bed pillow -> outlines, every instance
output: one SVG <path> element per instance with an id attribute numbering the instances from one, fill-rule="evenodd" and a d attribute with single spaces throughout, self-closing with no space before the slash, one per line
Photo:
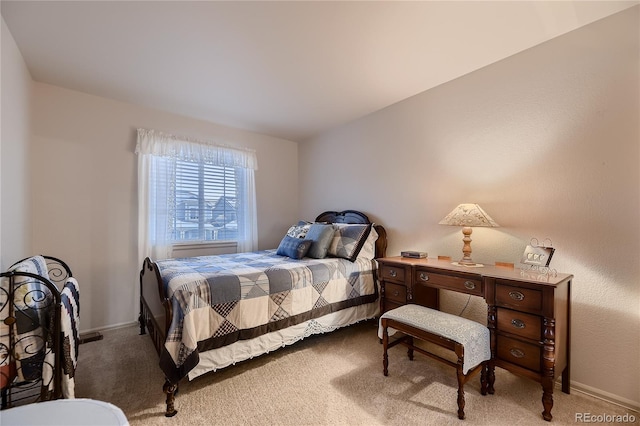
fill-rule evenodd
<path id="1" fill-rule="evenodd" d="M 279 255 L 286 256 L 293 259 L 300 259 L 306 256 L 313 241 L 300 238 L 292 237 L 289 235 L 285 235 L 278 247 L 276 254 Z"/>
<path id="2" fill-rule="evenodd" d="M 335 224 L 336 228 L 333 238 L 328 251 L 328 256 L 343 258 L 353 262 L 357 257 L 369 235 L 372 227 L 371 224 Z"/>
<path id="3" fill-rule="evenodd" d="M 305 239 L 313 241 L 307 255 L 307 256 L 312 258 L 321 259 L 326 257 L 330 245 L 332 241 L 335 230 L 334 226 L 330 224 L 313 223 L 310 227 L 305 237 Z"/>
<path id="4" fill-rule="evenodd" d="M 309 222 L 299 221 L 297 225 L 294 225 L 289 228 L 287 232 L 287 235 L 294 238 L 299 238 L 304 239 L 312 224 Z"/>
<path id="5" fill-rule="evenodd" d="M 371 230 L 362 247 L 357 257 L 358 258 L 375 259 L 375 249 L 376 249 L 375 245 L 377 240 L 379 236 L 374 226 L 372 224 Z"/>

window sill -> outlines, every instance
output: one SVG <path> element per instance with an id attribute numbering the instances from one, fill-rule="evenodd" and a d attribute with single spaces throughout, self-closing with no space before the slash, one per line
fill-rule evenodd
<path id="1" fill-rule="evenodd" d="M 235 253 L 237 252 L 237 241 L 195 241 L 193 242 L 177 243 L 173 244 L 172 257 L 184 257 L 199 256 Z"/>

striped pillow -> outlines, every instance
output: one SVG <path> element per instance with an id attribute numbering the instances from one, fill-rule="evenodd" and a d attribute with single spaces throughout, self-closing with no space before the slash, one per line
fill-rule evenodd
<path id="1" fill-rule="evenodd" d="M 353 262 L 357 257 L 369 235 L 371 231 L 372 225 L 370 224 L 335 224 L 336 228 L 330 247 L 329 245 L 328 256 L 343 258 Z"/>

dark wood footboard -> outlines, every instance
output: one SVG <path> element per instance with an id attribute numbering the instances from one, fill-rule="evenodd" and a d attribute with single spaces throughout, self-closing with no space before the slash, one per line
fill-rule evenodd
<path id="1" fill-rule="evenodd" d="M 159 355 L 165 341 L 166 334 L 171 318 L 171 307 L 165 296 L 161 278 L 157 265 L 151 259 L 145 258 L 140 275 L 140 312 L 139 321 L 141 334 L 145 334 L 145 327 L 148 331 Z"/>
<path id="2" fill-rule="evenodd" d="M 140 334 L 145 334 L 147 329 L 158 354 L 160 356 L 166 339 L 166 335 L 172 318 L 172 310 L 171 305 L 166 297 L 158 267 L 151 259 L 147 258 L 143 261 L 143 266 L 140 272 L 140 313 L 139 318 L 140 330 Z M 178 384 L 166 380 L 163 386 L 163 390 L 166 395 L 166 408 L 165 417 L 171 417 L 178 413 L 174 406 L 175 394 L 178 388 Z"/>

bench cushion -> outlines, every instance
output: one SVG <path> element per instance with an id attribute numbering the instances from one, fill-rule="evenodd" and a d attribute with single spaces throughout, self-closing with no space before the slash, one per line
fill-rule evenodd
<path id="1" fill-rule="evenodd" d="M 463 374 L 467 374 L 469 370 L 484 361 L 489 360 L 491 356 L 490 343 L 490 333 L 488 328 L 480 323 L 447 313 L 414 304 L 408 304 L 385 312 L 380 319 L 388 318 L 431 333 L 447 338 L 464 345 L 464 355 Z M 380 321 L 378 334 L 381 339 L 383 336 L 383 329 Z M 397 331 L 390 327 L 387 334 L 392 335 Z"/>

